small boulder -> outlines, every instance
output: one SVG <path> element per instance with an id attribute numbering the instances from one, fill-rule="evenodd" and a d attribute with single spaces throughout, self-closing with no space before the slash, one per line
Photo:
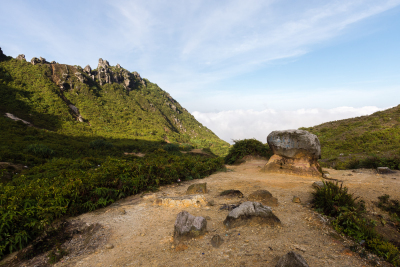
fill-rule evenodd
<path id="1" fill-rule="evenodd" d="M 228 215 L 224 221 L 224 225 L 228 228 L 233 228 L 244 225 L 248 225 L 255 224 L 259 225 L 262 224 L 273 225 L 277 225 L 281 223 L 279 219 L 273 214 L 271 208 L 264 206 L 258 202 L 254 202 L 248 201 L 243 203 L 238 207 L 232 210 Z"/>
<path id="2" fill-rule="evenodd" d="M 23 54 L 19 54 L 21 55 L 18 55 L 16 59 L 19 60 L 20 60 L 23 61 L 21 60 L 26 61 L 25 55 Z"/>
<path id="3" fill-rule="evenodd" d="M 214 235 L 211 240 L 211 245 L 216 248 L 220 247 L 224 240 L 218 235 Z"/>
<path id="4" fill-rule="evenodd" d="M 293 203 L 301 203 L 301 201 L 299 197 L 295 196 L 294 196 L 292 200 Z"/>
<path id="5" fill-rule="evenodd" d="M 378 167 L 377 169 L 377 173 L 380 174 L 389 174 L 395 172 L 390 169 L 391 168 L 385 167 Z"/>
<path id="6" fill-rule="evenodd" d="M 204 234 L 206 231 L 207 226 L 207 222 L 205 218 L 200 216 L 196 217 L 190 214 L 186 211 L 181 211 L 177 216 L 174 227 L 174 239 L 176 240 L 180 240 L 184 239 L 197 237 Z"/>
<path id="7" fill-rule="evenodd" d="M 197 184 L 193 184 L 189 186 L 186 192 L 186 194 L 190 195 L 191 194 L 198 194 L 207 193 L 207 189 L 206 187 L 207 183 L 201 183 Z"/>
<path id="8" fill-rule="evenodd" d="M 321 189 L 325 187 L 325 186 L 324 182 L 320 181 L 317 181 L 313 183 L 312 186 L 313 188 L 317 189 Z"/>
<path id="9" fill-rule="evenodd" d="M 229 190 L 225 190 L 219 194 L 221 195 L 219 196 L 222 196 L 230 198 L 239 197 L 237 198 L 242 198 L 244 197 L 242 192 L 238 190 L 235 190 L 231 189 Z"/>
<path id="10" fill-rule="evenodd" d="M 323 178 L 328 179 L 332 179 L 332 176 L 328 173 L 324 173 L 323 176 Z"/>
<path id="11" fill-rule="evenodd" d="M 258 190 L 249 195 L 248 199 L 251 201 L 259 202 L 267 206 L 276 206 L 278 205 L 278 201 L 277 198 L 273 197 L 271 193 L 269 191 L 265 190 Z"/>
<path id="12" fill-rule="evenodd" d="M 275 267 L 309 267 L 309 266 L 302 256 L 292 251 L 288 253 L 281 257 Z"/>

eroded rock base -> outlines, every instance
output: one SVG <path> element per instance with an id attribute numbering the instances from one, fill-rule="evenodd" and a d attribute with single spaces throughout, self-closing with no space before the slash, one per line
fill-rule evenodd
<path id="1" fill-rule="evenodd" d="M 322 177 L 322 171 L 320 165 L 316 159 L 311 159 L 306 157 L 298 158 L 289 158 L 277 155 L 273 155 L 269 160 L 265 166 L 261 170 L 262 172 L 275 173 L 279 173 L 292 175 L 314 177 Z"/>

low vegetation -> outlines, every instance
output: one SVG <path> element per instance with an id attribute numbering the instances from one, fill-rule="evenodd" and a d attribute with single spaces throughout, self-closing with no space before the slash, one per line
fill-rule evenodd
<path id="1" fill-rule="evenodd" d="M 242 140 L 234 140 L 234 143 L 229 150 L 228 154 L 225 158 L 225 164 L 234 164 L 239 162 L 244 157 L 249 155 L 254 156 L 258 156 L 268 158 L 272 156 L 272 152 L 268 145 L 269 144 L 264 144 L 259 141 L 255 139 L 246 139 Z"/>
<path id="2" fill-rule="evenodd" d="M 353 195 L 348 193 L 348 189 L 337 183 L 326 182 L 323 187 L 313 192 L 313 207 L 319 212 L 331 217 L 332 218 L 331 223 L 335 230 L 350 237 L 363 247 L 360 252 L 362 252 L 364 248 L 373 253 L 381 257 L 396 266 L 400 266 L 400 253 L 398 248 L 393 244 L 383 239 L 384 238 L 375 231 L 376 221 L 369 219 L 365 216 L 365 206 L 363 200 L 358 200 Z"/>
<path id="3" fill-rule="evenodd" d="M 400 169 L 400 104 L 399 106 L 372 114 L 372 115 L 336 121 L 329 122 L 309 128 L 300 128 L 317 135 L 321 143 L 322 159 L 320 163 L 322 167 L 332 167 L 338 169 L 347 169 L 364 167 L 365 168 L 388 167 L 395 169 Z"/>

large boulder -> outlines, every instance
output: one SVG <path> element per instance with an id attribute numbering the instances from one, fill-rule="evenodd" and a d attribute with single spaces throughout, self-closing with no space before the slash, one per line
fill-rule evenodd
<path id="1" fill-rule="evenodd" d="M 19 54 L 16 59 L 18 60 L 25 61 L 26 61 L 25 55 L 23 54 Z"/>
<path id="2" fill-rule="evenodd" d="M 309 267 L 309 266 L 302 256 L 292 251 L 288 253 L 281 257 L 275 267 Z"/>
<path id="3" fill-rule="evenodd" d="M 176 221 L 174 227 L 174 239 L 177 241 L 185 239 L 197 237 L 201 235 L 206 234 L 205 233 L 207 229 L 207 222 L 205 218 L 200 216 L 196 217 L 190 214 L 186 211 L 181 211 L 177 216 Z"/>
<path id="4" fill-rule="evenodd" d="M 245 225 L 259 225 L 263 224 L 275 226 L 281 223 L 279 219 L 273 213 L 270 207 L 263 206 L 261 203 L 248 201 L 243 203 L 238 207 L 234 209 L 230 212 L 226 218 L 223 223 L 228 229 L 237 227 Z"/>
<path id="5" fill-rule="evenodd" d="M 267 172 L 290 174 L 304 176 L 315 176 L 322 177 L 322 170 L 318 163 L 318 160 L 321 156 L 321 149 L 319 140 L 317 136 L 306 131 L 302 130 L 285 130 L 283 131 L 274 131 L 269 134 L 267 138 L 268 144 L 274 153 L 262 170 L 262 171 Z"/>

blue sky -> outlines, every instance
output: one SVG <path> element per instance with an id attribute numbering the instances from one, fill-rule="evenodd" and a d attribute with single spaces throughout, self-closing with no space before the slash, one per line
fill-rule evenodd
<path id="1" fill-rule="evenodd" d="M 327 121 L 362 115 L 400 104 L 400 1 L 371 1 L 367 0 L 349 1 L 260 1 L 254 0 L 240 1 L 36 1 L 0 0 L 0 46 L 5 54 L 15 57 L 19 54 L 24 53 L 28 60 L 39 56 L 62 63 L 84 66 L 88 64 L 95 68 L 100 57 L 109 61 L 111 65 L 119 64 L 130 71 L 136 71 L 168 92 L 198 119 L 225 140 L 255 137 L 263 141 L 271 130 L 310 126 Z"/>

